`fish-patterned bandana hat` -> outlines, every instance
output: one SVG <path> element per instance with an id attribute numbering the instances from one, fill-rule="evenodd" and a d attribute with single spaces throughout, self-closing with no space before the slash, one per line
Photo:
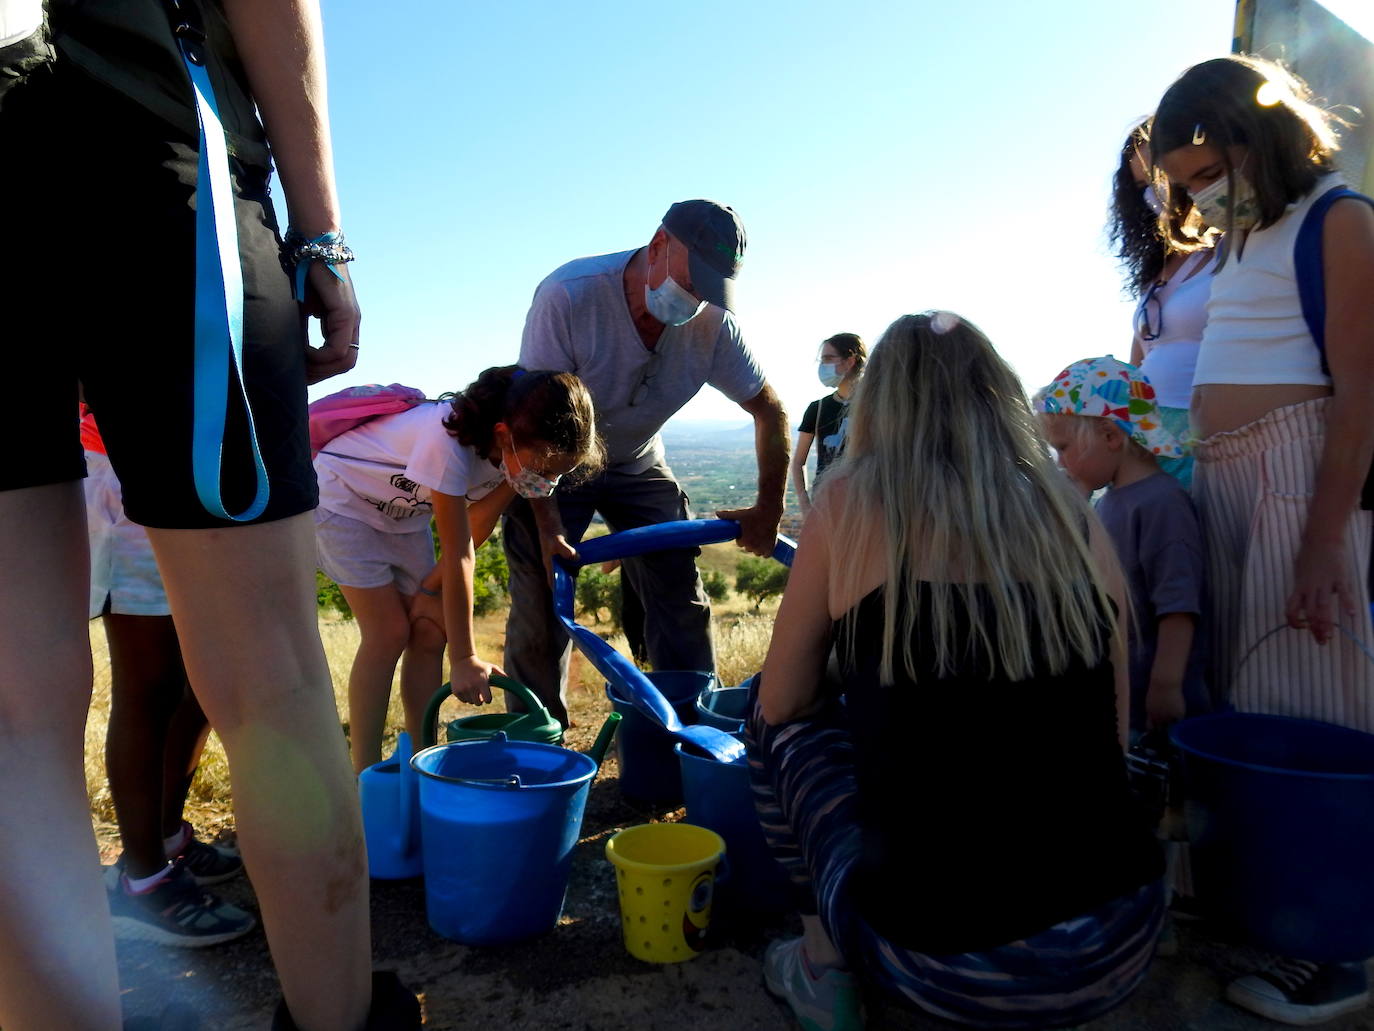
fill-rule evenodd
<path id="1" fill-rule="evenodd" d="M 1036 395 L 1037 406 L 1045 413 L 1105 417 L 1116 423 L 1129 437 L 1158 458 L 1182 458 L 1186 452 L 1178 439 L 1163 426 L 1153 387 L 1137 367 L 1107 356 L 1077 361 L 1061 372 L 1050 385 Z"/>

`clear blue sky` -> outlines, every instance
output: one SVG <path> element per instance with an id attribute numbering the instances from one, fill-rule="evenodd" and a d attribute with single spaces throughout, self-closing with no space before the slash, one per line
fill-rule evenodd
<path id="1" fill-rule="evenodd" d="M 1153 0 L 1149 5 L 1080 0 L 976 0 L 836 3 L 832 0 L 708 0 L 675 4 L 550 0 L 421 0 L 390 8 L 361 0 L 325 0 L 331 109 L 345 229 L 360 258 L 354 268 L 364 316 L 359 367 L 312 394 L 356 382 L 405 382 L 432 392 L 462 388 L 484 367 L 514 361 L 531 292 L 543 276 L 572 257 L 627 249 L 646 243 L 670 202 L 699 195 L 734 205 L 750 233 L 737 313 L 746 338 L 795 419 L 821 389 L 813 365 L 819 340 L 837 331 L 857 331 L 872 342 L 898 314 L 935 307 L 954 309 L 979 323 L 1032 388 L 1079 356 L 1128 353 L 1130 309 L 1103 233 L 1110 178 L 1123 136 L 1187 65 L 1229 51 L 1234 0 Z M 740 418 L 739 409 L 708 389 L 682 413 L 688 418 Z"/>

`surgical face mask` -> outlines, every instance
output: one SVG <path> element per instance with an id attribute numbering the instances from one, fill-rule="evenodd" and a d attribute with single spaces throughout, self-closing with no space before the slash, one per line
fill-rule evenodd
<path id="1" fill-rule="evenodd" d="M 645 301 L 650 314 L 665 325 L 680 326 L 694 318 L 705 306 L 705 301 L 700 301 L 678 284 L 668 275 L 658 288 L 652 288 L 645 284 Z"/>
<path id="2" fill-rule="evenodd" d="M 546 498 L 552 495 L 561 477 L 549 478 L 523 466 L 513 473 L 504 454 L 501 461 L 501 470 L 507 481 L 519 496 L 526 499 Z"/>
<path id="3" fill-rule="evenodd" d="M 1225 231 L 1229 229 L 1250 230 L 1260 221 L 1260 213 L 1257 197 L 1253 186 L 1244 176 L 1241 169 L 1236 169 L 1232 177 L 1237 185 L 1234 196 L 1228 189 L 1228 178 L 1224 175 L 1201 190 L 1193 194 L 1192 198 L 1202 218 L 1209 226 Z"/>
<path id="4" fill-rule="evenodd" d="M 838 369 L 836 364 L 828 362 L 821 362 L 818 366 L 818 378 L 823 385 L 828 388 L 837 388 L 843 380 L 844 376 Z"/>
<path id="5" fill-rule="evenodd" d="M 1153 185 L 1147 183 L 1142 190 L 1142 198 L 1147 207 L 1157 216 L 1163 212 L 1163 204 Z"/>

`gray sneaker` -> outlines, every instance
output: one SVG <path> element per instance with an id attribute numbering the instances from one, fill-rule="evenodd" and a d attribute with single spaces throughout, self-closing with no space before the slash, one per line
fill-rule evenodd
<path id="1" fill-rule="evenodd" d="M 1338 1016 L 1364 1008 L 1370 999 L 1366 970 L 1363 963 L 1319 963 L 1278 957 L 1258 972 L 1237 979 L 1228 985 L 1225 998 L 1238 1006 L 1275 1021 L 1296 1026 L 1308 1026 L 1326 1022 Z"/>
<path id="2" fill-rule="evenodd" d="M 764 959 L 764 981 L 768 991 L 788 1004 L 804 1031 L 861 1031 L 864 1025 L 857 982 L 849 971 L 826 968 L 816 978 L 809 972 L 802 951 L 803 940 L 799 937 L 771 942 L 766 951 Z"/>
<path id="3" fill-rule="evenodd" d="M 179 856 L 174 858 L 181 858 L 199 886 L 218 884 L 237 877 L 244 870 L 243 861 L 237 853 L 199 840 L 193 837 Z"/>
<path id="4" fill-rule="evenodd" d="M 200 888 L 182 860 L 178 860 L 170 874 L 151 891 L 140 895 L 129 895 L 122 882 L 108 895 L 116 936 L 122 939 L 148 941 L 156 944 L 192 948 L 209 946 L 233 940 L 250 932 L 257 924 L 252 915 L 223 901 Z"/>

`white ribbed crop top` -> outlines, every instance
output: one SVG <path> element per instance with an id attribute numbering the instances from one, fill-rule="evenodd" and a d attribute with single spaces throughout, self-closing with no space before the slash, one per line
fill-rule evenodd
<path id="1" fill-rule="evenodd" d="M 1321 177 L 1311 192 L 1293 204 L 1273 226 L 1248 233 L 1242 254 L 1235 253 L 1232 240 L 1222 241 L 1230 252 L 1222 269 L 1212 277 L 1206 325 L 1194 375 L 1194 384 L 1294 384 L 1330 386 L 1330 377 L 1322 371 L 1321 358 L 1301 312 L 1294 263 L 1294 245 L 1303 220 L 1315 200 L 1342 180 L 1334 174 Z"/>

